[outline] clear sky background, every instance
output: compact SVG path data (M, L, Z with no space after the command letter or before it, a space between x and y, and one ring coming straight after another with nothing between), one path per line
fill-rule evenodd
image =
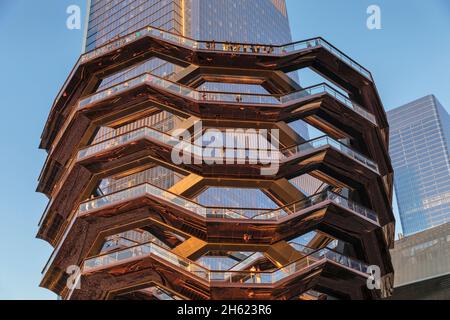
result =
M83 30L67 30L66 25L66 8L71 4L79 5L85 13L85 0L0 0L0 100L1 116L0 135L2 143L0 197L0 220L0 299L55 299L55 295L38 287L41 277L41 271L52 251L50 245L35 238L38 222L47 203L46 196L35 193L38 176L45 159L45 153L37 148L42 130L54 98L79 56L82 44ZM450 105L450 1L446 0L287 0L294 40L298 40L321 35L372 71L385 106L388 110L433 92L449 111ZM366 26L366 8L372 4L380 5L382 12L382 30L369 31Z

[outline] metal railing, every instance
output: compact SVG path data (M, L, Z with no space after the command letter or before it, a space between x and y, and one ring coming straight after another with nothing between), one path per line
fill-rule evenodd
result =
M78 162L79 161L101 152L112 149L118 146L142 139L147 137L158 141L166 144L174 146L180 143L179 140L163 132L159 131L147 126L145 126L140 128L117 136L111 139L91 145L79 151L77 158Z
M146 175L147 170L118 179L105 185L100 187L102 194L97 196L102 196L126 189L134 186L139 184L146 183L157 186L164 189L169 188L179 181L185 178L185 176L173 171L168 170L167 168L162 171L158 170L154 175L150 176ZM154 169L159 167L153 167Z
M284 55L303 50L309 50L315 47L319 47L323 48L337 57L372 82L374 82L372 75L369 71L360 64L324 39L319 37L296 42L290 44L277 46L269 45L247 44L238 43L198 41L149 26L138 31L111 41L102 46L82 55L66 80L54 101L52 111L59 101L64 95L65 89L70 79L73 78L78 66L98 57L118 49L127 44L143 37L149 36L171 42L194 49L222 52L254 53L276 55Z
M114 40L81 56L80 62L83 63L118 49L127 44L147 36L162 40L186 47L192 50L204 50L216 52L228 52L246 54L263 54L277 56L289 54L299 51L320 47L326 50L350 66L369 80L374 81L370 72L360 64L327 41L320 37L313 38L283 45L257 44L224 42L206 41L200 41L185 37L163 30L148 26L130 34Z
M308 151L314 149L320 148L325 146L329 146L341 152L356 161L362 164L377 173L379 173L379 169L376 163L360 153L353 150L341 142L339 142L327 136L322 136L296 146L286 148L280 151L284 158L289 158L295 156L302 152Z
M284 95L257 94L204 91L199 91L183 85L149 73L145 73L134 78L120 83L96 93L83 99L79 103L78 108L85 108L90 105L141 85L146 84L162 88L172 93L201 102L213 102L243 104L251 104L274 105L278 106L290 103L294 101L304 99L315 95L326 94L341 102L345 106L376 125L377 124L375 116L359 105L351 100L341 93L327 84L323 83L299 90L295 92Z
M335 140L327 136L320 137L292 147L285 148L279 151L273 149L267 150L256 148L224 148L220 150L223 152L217 152L205 158L203 150L207 147L201 147L185 141L181 141L175 137L149 127L145 126L140 128L115 137L111 139L89 146L79 151L77 160L80 161L99 153L146 138L153 139L163 144L175 147L200 159L208 158L208 160L222 159L226 158L253 161L263 163L269 163L280 162L306 152L328 146L342 153L378 174L379 174L379 169L377 164L363 155L351 149L342 143ZM214 152L221 148L213 148Z
M113 138L119 135L135 130L135 128L128 128L126 126L116 129L112 129L111 131L95 136L91 144L93 145ZM175 128L176 116L172 115L158 122L149 124L149 126L159 131L164 132L169 132ZM126 129L121 132L119 132L123 129Z
M231 219L254 220L275 221L283 218L324 202L329 201L344 208L352 211L356 214L364 217L376 223L379 223L378 216L375 212L351 201L338 194L328 191L323 192L298 201L294 203L277 209L243 208L211 207L207 207L148 183L145 183L101 197L81 203L78 210L78 215L81 215L100 210L113 205L139 197L148 195L162 200L188 210L204 218L217 219Z
M157 187L149 184L143 184L99 198L87 201L81 204L76 215L71 221L64 234L58 246L53 252L42 272L44 275L48 271L62 244L69 233L74 223L79 215L86 214L123 201L128 201L135 197L143 196L147 194L169 202L179 206L205 218L220 219L266 220L270 221L280 219L325 201L330 201L372 221L379 224L378 215L373 211L349 200L335 193L328 191L317 194L287 206L277 209L248 209L217 207L206 207Z
M165 262L170 264L208 283L215 282L220 282L246 284L274 284L286 278L327 260L332 261L347 268L362 274L367 274L368 265L360 261L343 255L329 248L325 248L314 251L294 262L286 266L270 272L254 271L212 271L157 245L151 242L118 251L102 255L86 260L83 265L83 274L110 267L116 264L120 264L128 260L139 259L148 256L153 256L161 259Z

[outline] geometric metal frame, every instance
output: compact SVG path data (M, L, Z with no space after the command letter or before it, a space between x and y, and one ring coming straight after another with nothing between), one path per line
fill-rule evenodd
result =
M392 286L393 272L389 254L394 231L392 208L392 169L387 151L389 135L386 115L370 72L321 37L280 46L197 41L148 26L81 56L52 107L40 144L49 154L40 177L38 190L52 198L42 219L38 236L56 247L41 284L68 299L113 298L116 292L142 287L144 282L186 298L201 299L290 299L314 288L342 297L358 299L388 295ZM143 115L151 110L168 111L184 119L178 126L189 130L197 119L204 121L207 126L269 128L281 128L282 157L279 173L271 176L261 176L261 166L245 164L233 165L173 165L170 158L172 146L154 138L165 134L150 128L139 128L147 134L131 143L108 148L80 158L79 154L88 148L97 128L117 120ZM67 276L64 271L70 263L82 266L89 262L105 235L146 224L151 223L186 234L187 238L180 248L162 249L156 244L141 244L123 251L133 252L133 259L108 263L93 272L84 267L82 275L83 289L72 291L65 287ZM149 185L141 186L146 192L81 215L78 210L99 180L116 172L147 166L152 163L187 173L187 177L168 191ZM283 216L276 219L265 213L262 219L229 216L233 208L222 208L218 215L215 209L197 205L188 199L204 187L213 186L258 186L279 195ZM246 246L258 250L277 252L279 268L272 272L240 271L236 282L226 280L226 273L206 270L207 283L192 269L180 268L179 264L198 267L190 258L214 248L242 248ZM319 230L352 244L358 258L381 267L383 279L382 291L369 291L365 286L367 279L366 264L327 248L310 249L309 254L295 251L286 241L311 230ZM131 66L150 57L157 57L185 68L167 80L146 74L95 94L102 78ZM327 190L309 198L294 188L287 180L307 173L333 186L350 190L350 200ZM271 95L248 95L241 93L216 93L196 90L201 84L210 81L236 83L261 84ZM285 74L307 66L348 93L347 97L325 84L303 90ZM312 141L303 141L286 123L301 119L325 132L335 139L348 139L346 144L326 137L323 145L311 149ZM279 278L288 268L294 273ZM298 256L298 260L286 259L288 255ZM183 203L185 207L172 203L170 199ZM370 208L361 209L361 203Z

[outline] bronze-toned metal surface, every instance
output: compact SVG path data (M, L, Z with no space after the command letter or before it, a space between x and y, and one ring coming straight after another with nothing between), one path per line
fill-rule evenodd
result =
M70 151L86 143L92 136L94 128L133 113L154 108L168 111L186 118L193 116L200 120L212 122L220 114L220 124L225 125L230 122L237 126L240 119L252 123L258 122L267 123L291 122L302 119L336 139L349 138L355 148L373 157L379 163L382 176L391 172L390 162L381 151L384 144L374 116L326 84L322 84L301 90L284 96L254 95L239 93L212 93L194 90L181 86L175 90L170 86L179 86L169 81L153 76L144 74L132 80L103 91L105 94L97 94L82 100L67 121L60 134L60 138L49 156L48 161L41 176L41 188L51 191L71 155ZM57 174L53 169L57 163Z
M126 42L118 40L121 45L113 51L114 55L107 51L101 55L88 59L90 53L83 55L75 67L66 83L60 96L55 102L44 132L41 146L47 149L51 146L46 141L52 141L72 110L74 103L81 97L94 92L102 77L139 62L153 53L162 58L186 66L193 64L202 65L207 61L206 65L227 68L239 68L244 66L251 71L253 69L275 70L278 68L284 72L288 72L303 67L312 66L317 71L351 92L351 98L377 116L377 120L381 130L387 127L386 117L375 87L370 88L373 84L370 73L358 71L356 69L364 70L349 58L321 38L303 41L301 48L288 53L287 49L294 45L279 46L279 54L266 52L262 54L257 52L237 52L230 49L231 44L224 50L218 50L218 46L205 50L196 51L194 47L190 47L190 52L184 54L185 46L178 46L172 42L161 43L161 36L150 31L132 41ZM175 56L183 55L190 62L181 64L179 59L169 60L171 54ZM63 106L69 106L58 113L56 120L53 114ZM383 131L384 149L387 142L387 132ZM142 41L145 48L137 50ZM206 57L191 58L196 54ZM251 77L251 72L247 77Z
M148 27L82 55L66 81L50 112L39 147L47 150L48 156L39 179L38 191L51 198L39 225L38 238L48 241L55 249L44 270L41 285L66 299L248 299L252 300L291 299L320 300L330 296L346 299L377 299L391 293L393 273L389 250L392 246L395 224L392 209L392 168L387 150L389 134L386 116L371 73L321 37L280 46L197 41L154 28ZM209 128L223 135L230 129L278 130L268 136L274 145L270 151L260 147L224 146L212 149L197 143ZM99 91L103 79L144 61L154 56L181 67L165 78L146 73ZM260 208L256 198L252 208L245 208L237 199L234 206L204 205L200 196L215 188L226 198L232 191L253 190L272 203L272 208ZM286 73L308 67L331 83L302 88ZM203 84L216 83L258 85L269 94L204 91ZM292 125L300 119L327 135L306 141ZM367 288L371 265L380 267L382 287L376 291ZM80 267L80 287L70 287L68 267ZM164 129L141 121L150 117L161 117L169 121ZM221 259L218 271L208 266L213 259ZM313 234L307 246L295 241ZM185 141L176 133L182 130L191 136ZM302 185L304 176L310 185Z
M73 299L102 299L112 291L116 291L135 283L139 278L141 282L153 282L177 286L169 287L174 291L194 299L202 298L207 299L244 299L259 300L288 299L305 292L312 288L319 286L326 292L333 291L343 298L361 299L376 296L376 292L370 292L366 287L368 275L363 273L355 265L359 262L354 261L355 267L349 267L346 262L341 261L337 262L332 251L322 257L317 257L314 253L301 258L288 266L269 272L225 272L211 271L191 263L190 270L186 270L186 266L177 266L165 260L155 252L149 251L150 253L136 256L104 266L91 269L83 273L81 279L82 289L67 292L67 296ZM339 280L345 277L345 282ZM181 257L179 261L185 261Z
M103 207L93 208L87 212L78 210L76 219L61 241L61 246L55 249L54 257L45 276L52 279L57 270L65 270L69 265L80 264L84 257L95 254L104 238L131 227L142 227L149 224L157 224L178 230L195 239L194 245L189 245L188 258L196 253L196 249L203 253L212 246L220 249L242 248L243 239L247 237L245 244L247 249L263 248L284 240L288 240L312 230L320 230L354 244L359 256L363 257L369 262L380 266L383 271L393 271L389 261L385 259L386 251L379 252L378 241L383 241L380 227L375 216L366 216L349 208L356 206L335 194L326 192L287 207L271 211L254 209L255 215L252 219L248 208L246 216L239 216L234 208L209 208L198 205L191 210L179 204L182 200L174 198L173 194L165 192L167 199L162 196L156 196L156 187L150 185L144 195L131 197ZM180 246L174 253L185 252Z
M147 128L141 128L139 132L144 131L140 139L134 138L128 142L124 139L125 145L117 144L110 148L101 148L97 151L95 145L93 153L75 161L74 167L68 169L67 178L63 183L61 189L48 209L50 214L46 216L41 226L39 236L46 234L52 214L66 215L72 211L74 202L81 201L80 197L86 196L89 189L93 188L96 179L122 171L127 167L153 162L178 170L182 169L211 180L216 180L219 176L221 181L228 180L236 186L242 184L241 180L272 181L282 178L293 178L302 174L309 173L335 185L348 186L360 192L362 197L367 199L367 205L379 212L382 225L390 221L392 215L389 202L381 184L379 174L359 161L346 156L346 154L336 149L326 142L317 148L308 148L304 151L292 152L288 149L288 157L281 161L279 170L276 175L261 176L261 166L246 164L217 164L212 166L191 164L174 167L171 161L172 151L172 146L157 139L153 139L151 134L146 134L145 130L166 137L163 133ZM42 238L53 242L53 236L48 234ZM65 219L63 215L61 222Z

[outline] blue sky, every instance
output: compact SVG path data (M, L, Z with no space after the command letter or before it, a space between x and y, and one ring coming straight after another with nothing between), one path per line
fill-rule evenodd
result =
M85 1L81 0L0 0L0 38L2 42L0 53L0 79L1 107L3 123L0 128L3 146L3 155L0 159L1 177L3 181L0 185L0 250L3 258L0 267L0 299L54 299L55 295L37 286L41 278L41 271L52 251L48 244L35 238L38 222L47 202L46 197L35 192L38 177L46 154L37 148L42 130L53 100L81 52L82 30L68 30L65 25L67 7L73 4L80 5L85 12ZM450 109L450 2L446 0L388 0L372 1L360 0L287 0L294 40L321 35L372 71L387 110L431 93L435 94L446 108ZM372 4L378 4L382 11L382 30L369 31L366 27L366 8Z

